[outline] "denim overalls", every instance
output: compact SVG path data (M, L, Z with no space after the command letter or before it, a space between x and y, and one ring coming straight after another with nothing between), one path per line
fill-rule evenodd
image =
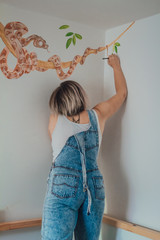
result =
M105 203L105 199L104 180L102 174L99 169L97 163L97 157L99 148L98 127L95 114L93 110L88 110L91 125L89 129L69 137L65 145L53 163L50 170L47 183L47 189L43 208L41 232L41 240L72 240L74 231L75 240L98 240L99 238Z

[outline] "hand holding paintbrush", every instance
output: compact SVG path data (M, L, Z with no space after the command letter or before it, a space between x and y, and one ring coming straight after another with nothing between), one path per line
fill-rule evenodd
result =
M117 69L118 68L119 70L120 66L120 60L117 54L112 54L110 55L106 58L102 58L104 59L108 59L108 63L113 69L116 68Z

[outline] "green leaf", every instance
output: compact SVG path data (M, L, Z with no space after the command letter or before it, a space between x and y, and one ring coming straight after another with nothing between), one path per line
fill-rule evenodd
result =
M113 50L112 50L114 53L115 49L115 45L113 45Z
M117 46L115 46L115 51L117 54Z
M75 46L76 42L76 38L74 33L73 38L73 43Z
M69 32L65 35L66 37L69 36L73 35L73 32Z
M69 28L69 25L62 25L62 26L58 28L60 29L64 29Z
M120 46L120 44L121 43L117 42L116 41L115 46Z
M78 39L82 39L82 36L79 34L75 33L75 35Z
M72 41L72 38L69 38L66 43L66 49L69 47Z

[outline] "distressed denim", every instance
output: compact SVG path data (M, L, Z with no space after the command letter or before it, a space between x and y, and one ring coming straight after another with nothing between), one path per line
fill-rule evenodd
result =
M42 218L41 235L41 240L72 240L74 232L75 240L98 240L100 233L105 204L105 193L103 176L97 165L97 159L99 147L98 128L96 117L93 110L88 110L91 125L89 129L69 137L65 145L51 166L47 182L47 188L43 208Z

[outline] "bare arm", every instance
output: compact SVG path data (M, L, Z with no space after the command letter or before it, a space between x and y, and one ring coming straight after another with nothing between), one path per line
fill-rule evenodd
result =
M113 68L114 76L114 80L115 84L116 94L107 100L96 105L93 109L97 112L100 124L101 132L103 133L104 128L106 120L114 114L121 106L125 100L127 96L128 90L127 92L127 87L126 80L123 73L122 69L120 65L120 61L118 56L114 54L113 54L109 56L108 64Z
M50 139L51 141L52 139L52 134L56 124L57 120L58 117L56 115L50 114L48 128L48 132Z

